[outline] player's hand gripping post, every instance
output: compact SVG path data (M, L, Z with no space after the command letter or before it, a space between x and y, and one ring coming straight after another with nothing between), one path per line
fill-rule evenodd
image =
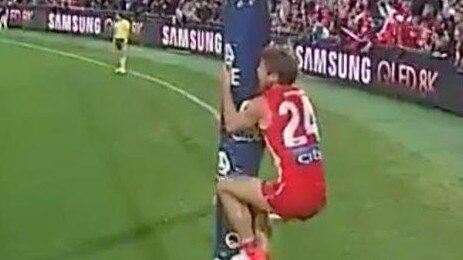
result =
M230 72L227 65L222 65L219 73L221 102L223 109L223 114L224 126L227 132L231 133L239 130L254 127L258 123L261 112L258 102L260 101L257 99L250 100L246 108L242 111L238 111L233 101L231 87Z

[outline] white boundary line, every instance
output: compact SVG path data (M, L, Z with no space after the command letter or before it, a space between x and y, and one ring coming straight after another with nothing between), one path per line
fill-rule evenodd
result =
M165 88L178 94L184 97L195 104L201 107L207 111L211 114L217 119L219 119L219 114L217 110L207 103L198 97L168 82L158 78L132 70L132 71L127 72L132 76L152 82L160 85ZM6 39L0 39L0 41L9 44L26 48L54 54L65 57L85 62L102 67L108 68L112 68L113 66L107 63L102 62L97 60L73 53L53 49L42 46L24 42L14 40Z

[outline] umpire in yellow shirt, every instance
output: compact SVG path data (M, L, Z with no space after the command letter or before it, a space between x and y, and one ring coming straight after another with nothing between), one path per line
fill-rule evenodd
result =
M130 21L124 18L120 14L116 14L115 19L113 41L115 45L118 62L118 66L115 71L116 73L125 74L127 73L126 69L127 53L127 49L130 35L131 31L131 25Z

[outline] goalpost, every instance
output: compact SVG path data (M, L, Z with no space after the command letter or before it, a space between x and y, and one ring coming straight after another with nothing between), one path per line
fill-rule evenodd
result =
M226 0L224 15L224 61L230 69L232 89L235 107L242 108L248 98L254 94L258 84L256 72L262 48L270 42L270 20L268 4L268 0ZM256 176L261 160L263 152L263 144L258 134L248 132L229 135L222 130L218 152L217 178L224 177L230 175L241 175ZM239 236L235 233L230 231L223 216L220 203L215 198L215 216L213 246L213 260L229 260L238 254Z

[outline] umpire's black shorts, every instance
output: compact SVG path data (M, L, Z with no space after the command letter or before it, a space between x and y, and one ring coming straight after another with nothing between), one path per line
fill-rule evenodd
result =
M121 51L125 49L126 42L125 39L120 38L116 38L114 41L116 50Z

